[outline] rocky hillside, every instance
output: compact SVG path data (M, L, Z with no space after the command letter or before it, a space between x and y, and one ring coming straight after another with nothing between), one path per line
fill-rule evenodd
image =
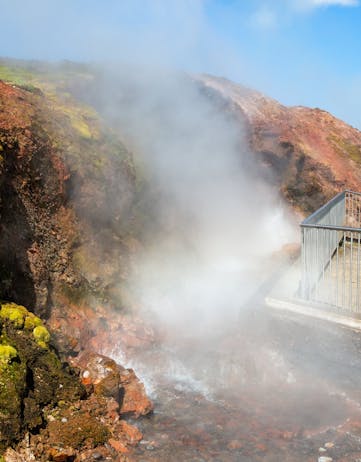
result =
M30 450L42 460L88 460L94 449L94 429L100 421L106 423L96 444L97 451L115 461L142 437L138 431L119 418L121 414L143 415L153 408L133 371L125 369L99 354L105 344L108 352L115 337L122 351L146 346L153 341L153 333L136 318L137 304L128 289L128 276L134 269L135 254L142 245L142 233L152 227L147 212L151 202L156 203L125 139L105 123L106 118L96 103L99 82L96 71L88 66L65 63L58 65L0 60L0 299L18 303L20 307L3 303L0 313L0 413L4 414L12 435L0 426L0 449L16 444L27 432L31 432L31 449L22 441L17 449L23 453ZM250 149L261 168L261 174L276 187L297 213L308 214L343 188L361 190L361 133L324 111L300 107L288 108L258 93L223 79L202 75L191 78L196 87L243 129ZM51 398L58 381L67 381L66 390L78 390L63 407L61 393ZM48 398L42 402L41 391L45 371L51 372L53 379ZM13 409L8 410L5 395L14 392ZM58 451L59 437L64 451ZM76 369L71 368L61 360L71 363ZM36 337L40 330L45 339ZM90 414L93 424L86 422Z
M361 132L333 116L327 112L317 108L313 109L305 107L287 107L258 92L234 83L226 79L205 75L194 77L209 97L222 100L229 112L244 123L251 150L264 171L264 175L279 188L283 196L292 207L303 214L312 212L339 191L346 189L361 191Z
M131 155L120 141L108 130L102 129L94 111L75 102L70 96L64 97L29 86L0 82L0 214L1 218L0 239L0 290L3 298L23 303L39 315L46 317L50 314L50 306L64 298L79 301L86 292L103 300L108 299L107 293L112 287L112 278L124 279L126 270L130 244L127 240L135 194L135 178ZM119 249L117 254L111 254L109 249ZM107 262L102 261L103 255L107 255Z
M97 355L98 345L89 343L96 331L109 333L108 322L116 326L118 336L125 322L131 331L132 325L125 317L129 307L123 292L132 263L132 255L137 244L130 231L137 200L137 188L132 156L118 137L110 130L103 127L95 111L74 100L70 95L57 89L50 79L34 82L32 74L22 69L0 66L0 141L0 298L17 304L2 302L0 310L0 412L3 417L0 423L0 454L9 444L18 451L8 448L4 460L90 460L92 452L110 460L121 460L129 445L136 443L142 437L138 430L119 418L121 414L137 416L151 412L152 406L133 371L122 368L108 358ZM69 368L67 362L71 360L76 369ZM26 441L20 439L27 433ZM83 356L76 356L81 349ZM107 313L108 321L102 314Z
M3 299L23 304L48 321L48 325L54 328L59 347L71 352L80 351L85 344L96 346L109 339L109 332L117 333L122 348L131 348L150 341L153 335L138 321L133 323L138 301L133 299L128 286L128 276L134 269L135 255L142 246L144 234L152 234L153 217L148 211L157 204L157 192L149 188L125 138L120 123L131 111L132 97L129 82L117 93L120 84L114 76L106 80L100 70L88 65L69 63L52 64L5 60L0 61L0 289ZM259 93L226 80L206 75L181 77L187 79L222 112L238 125L248 143L247 149L240 147L240 155L253 155L260 167L260 174L275 186L298 215L307 215L339 191L347 188L361 191L361 133L323 110L300 107L286 107ZM111 86L106 96L123 105L122 119L117 118L112 104L101 93L105 81ZM110 124L116 119L116 131ZM140 86L141 91L146 92L148 88Z

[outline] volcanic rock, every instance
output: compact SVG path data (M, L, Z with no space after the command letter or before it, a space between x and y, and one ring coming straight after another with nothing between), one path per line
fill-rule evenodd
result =
M70 303L77 305L84 299L106 299L108 287L119 285L124 278L125 269L130 263L131 248L121 244L132 216L135 182L131 156L119 139L102 127L95 113L55 89L39 91L32 87L23 88L0 81L0 289L3 298L25 305L42 317L49 317L54 306L64 307ZM122 301L116 300L118 308Z
M146 394L144 386L137 377L133 370L124 368L108 357L94 353L94 352L85 351L71 362L81 369L81 373L82 381L85 386L92 386L96 395L108 397L112 397L119 403L120 409L119 411L121 415L131 415L136 418L140 416L149 414L153 409L153 405Z

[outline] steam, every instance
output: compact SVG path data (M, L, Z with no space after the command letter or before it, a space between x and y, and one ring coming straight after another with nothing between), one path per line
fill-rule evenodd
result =
M265 259L287 242L295 240L295 232L286 217L284 208L276 192L264 182L245 140L245 134L241 121L227 110L227 103L205 85L201 77L191 76L161 68L128 67L108 73L101 85L109 91L97 104L132 147L138 164L142 165L143 173L156 195L149 198L146 208L149 214L144 249L139 256L137 273L133 275L132 287L143 308L143 312L154 324L181 336L199 336L217 334L237 321L241 308L267 275Z
M165 335L167 347L175 349L179 359L187 336L202 357L195 365L203 363L213 339L225 336L238 320L242 311L255 308L247 302L273 270L267 259L285 243L295 240L295 233L276 191L262 179L253 155L249 150L245 132L239 117L231 112L229 103L208 87L200 77L179 72L175 68L213 71L242 74L239 53L210 27L204 1L173 0L169 2L145 1L109 2L111 7L85 2L58 2L56 8L45 0L37 0L28 5L19 0L3 4L4 24L16 28L12 36L21 42L22 57L53 59L60 58L118 62L105 67L86 97L113 126L134 153L139 175L143 175L148 193L138 210L135 225L140 228L143 251L138 253L137 270L132 276L131 285L134 296L140 303L143 316ZM181 360L180 371L189 359L189 355ZM11 19L16 8L16 24Z

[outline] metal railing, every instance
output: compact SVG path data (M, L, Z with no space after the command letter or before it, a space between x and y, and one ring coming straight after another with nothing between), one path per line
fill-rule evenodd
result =
M301 223L302 239L302 275L299 295L302 299L327 305L355 313L361 313L361 298L360 294L361 284L360 278L361 274L361 193L346 191L339 194Z

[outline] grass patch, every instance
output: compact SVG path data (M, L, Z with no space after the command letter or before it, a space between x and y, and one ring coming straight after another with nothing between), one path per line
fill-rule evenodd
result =
M353 143L346 139L342 138L338 138L338 137L334 135L329 135L329 139L336 147L340 153L345 154L355 162L361 164L361 146Z

